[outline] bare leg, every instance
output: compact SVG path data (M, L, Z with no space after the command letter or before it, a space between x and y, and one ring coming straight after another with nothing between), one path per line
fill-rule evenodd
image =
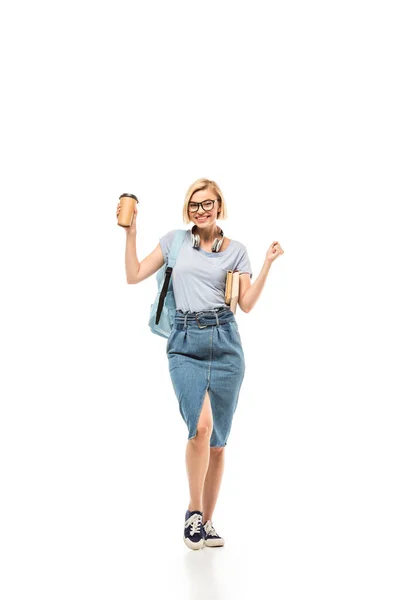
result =
M198 510L202 511L202 492L210 458L210 440L213 428L212 413L209 395L207 390L205 397L202 410L200 415L197 429L195 437L188 441L186 451L186 466L189 483L190 497L190 502L188 507L189 511Z
M225 456L225 447L212 447L210 450L210 457L208 469L205 480L203 491L203 498L202 502L203 510L203 521L212 520L212 517L217 500L222 478L224 468Z

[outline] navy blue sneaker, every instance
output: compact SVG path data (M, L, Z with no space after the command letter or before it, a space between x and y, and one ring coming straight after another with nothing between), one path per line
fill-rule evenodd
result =
M185 544L190 548L194 550L200 549L204 547L204 533L202 523L202 512L198 510L192 511L187 510L185 517L184 540Z
M203 527L205 534L205 545L211 547L219 546L223 546L225 542L223 538L218 535L213 525L211 520L209 520L204 523Z

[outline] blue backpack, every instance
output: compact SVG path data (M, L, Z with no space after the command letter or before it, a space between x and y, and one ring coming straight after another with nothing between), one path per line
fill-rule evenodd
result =
M150 316L148 324L152 332L165 338L169 337L174 322L176 306L171 277L172 271L176 261L177 256L184 240L186 234L186 230L178 230L175 234L168 256L168 263L163 265L157 272L156 275L158 290L155 300L150 309Z

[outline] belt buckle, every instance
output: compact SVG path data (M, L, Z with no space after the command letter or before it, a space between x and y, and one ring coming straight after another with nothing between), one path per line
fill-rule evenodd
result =
M198 319L198 315L196 313L195 317L196 317L197 324L198 322L198 326L201 330L202 329L207 327L207 323L206 325L201 325Z

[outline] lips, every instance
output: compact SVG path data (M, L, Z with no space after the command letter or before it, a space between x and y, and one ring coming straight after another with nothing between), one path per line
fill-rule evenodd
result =
M210 217L208 216L204 218L197 218L195 219L199 222L203 222L205 221Z

